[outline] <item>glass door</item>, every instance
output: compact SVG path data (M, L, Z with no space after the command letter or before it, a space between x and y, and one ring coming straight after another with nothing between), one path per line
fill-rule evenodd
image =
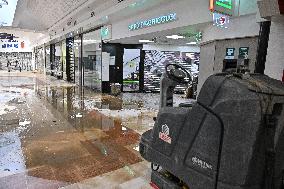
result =
M66 42L65 40L61 42L61 50L62 56L61 54L62 69L62 75L63 73L62 78L65 80L67 80L66 67L67 66L66 63Z
M45 47L45 60L46 70L46 74L49 75L51 74L51 69L50 54L50 46L49 45Z
M55 53L54 68L54 76L58 78L62 78L62 56L61 41L60 43L56 43L55 46Z
M74 40L74 62L75 78L75 83L79 86L83 85L82 84L81 82L82 78L82 67L80 62L81 50L81 36L76 36Z
M85 86L92 89L97 91L101 91L101 75L102 71L101 70L102 66L101 61L101 41L100 30L96 30L96 31L91 32L83 35L82 48L82 61L84 66L83 77L84 78L83 82L84 86Z

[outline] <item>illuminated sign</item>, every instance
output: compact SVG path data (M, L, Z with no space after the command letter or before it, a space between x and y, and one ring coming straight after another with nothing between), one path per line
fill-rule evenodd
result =
M216 12L221 13L223 14L232 16L233 15L234 5L234 0L210 0L210 9L212 12Z
M102 40L108 40L112 38L112 27L113 26L110 25L102 27L100 32Z
M217 13L213 13L213 25L223 28L228 28L230 20L228 19L230 19L229 16Z
M195 36L195 38L196 42L200 42L202 39L202 32L198 32Z
M161 16L154 18L148 19L143 21L139 21L129 25L128 27L130 31L132 31L149 27L161 24L163 24L175 21L177 20L177 14L175 13L169 13L171 14Z
M247 59L248 57L249 51L249 47L240 47L239 50L239 58L242 58Z

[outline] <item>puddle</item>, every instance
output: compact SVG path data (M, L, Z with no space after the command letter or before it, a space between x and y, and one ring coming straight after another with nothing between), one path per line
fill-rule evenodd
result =
M11 104L22 104L26 103L25 99L21 98L15 98L11 100L8 102Z
M14 174L20 172L22 172L26 170L25 161L21 146L21 141L17 133L12 132L8 132L6 133L1 133L0 138L0 165L0 171L7 171Z
M1 105L0 108L0 116L8 113L16 109L16 107L15 106Z
M12 139L8 137L3 135L4 134L0 134L0 148L3 147L7 146L14 143L16 142Z

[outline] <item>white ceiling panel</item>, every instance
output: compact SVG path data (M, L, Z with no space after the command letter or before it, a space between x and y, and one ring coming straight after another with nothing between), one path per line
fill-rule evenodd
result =
M81 6L89 0L19 0L18 3L13 23L14 28L15 27L40 31L44 31L52 26L76 9Z

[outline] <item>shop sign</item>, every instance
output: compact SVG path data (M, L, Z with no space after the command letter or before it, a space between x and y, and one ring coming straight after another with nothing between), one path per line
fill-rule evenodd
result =
M249 51L249 47L240 47L239 50L239 58L243 59L247 59L248 57Z
M210 0L210 9L212 12L216 12L221 13L223 14L232 16L233 14L233 12L234 0Z
M101 33L100 31L101 35L102 40L110 40L112 37L112 26L110 25L106 26L105 26L101 28Z
M234 59L235 57L235 48L226 48L226 55L225 59Z
M163 24L175 21L177 20L177 14L175 13L172 13L165 15L154 18L151 18L143 21L139 21L129 25L128 27L130 31L132 31L145 28L150 27L157 25Z
M19 48L19 44L18 40L1 40L1 44L0 47L3 49L9 49L14 48L18 49ZM22 43L21 46L22 47L23 47Z
M229 16L217 13L213 13L213 25L215 25L222 28L228 28L230 20L230 17Z

